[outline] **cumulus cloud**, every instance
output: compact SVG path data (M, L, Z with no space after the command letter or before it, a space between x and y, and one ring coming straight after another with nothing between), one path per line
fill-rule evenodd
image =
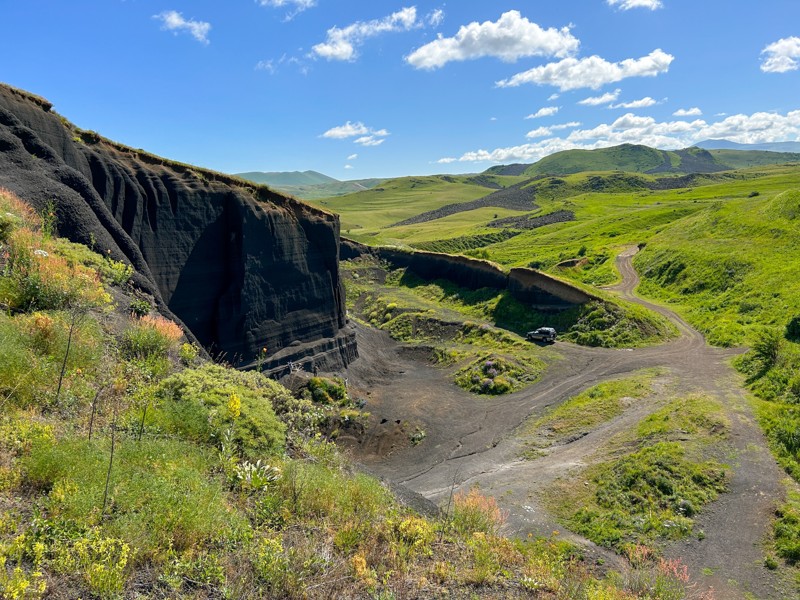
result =
M781 73L796 70L800 67L800 37L795 37L790 37L781 39L765 47L762 51L761 55L766 55L761 67L762 72L777 73Z
M360 122L353 123L348 121L343 125L334 127L323 133L321 137L333 139L344 139L369 133L369 129L362 123Z
M343 28L333 27L327 31L327 38L325 42L317 44L312 47L312 53L318 57L330 60L351 61L358 57L356 48L370 38L386 33L407 31L422 26L417 16L416 7L407 7L381 19L354 23Z
M540 109L535 113L530 114L524 118L526 119L533 119L545 117L552 116L558 113L561 107L553 106L551 107L544 107Z
M344 167L344 169L349 170L353 169L354 167L352 165L348 164L347 163Z
M643 108L652 106L658 104L656 100L650 97L646 97L641 99L617 104L610 105L609 108L614 109L621 108L630 109Z
M629 10L635 8L646 8L651 10L655 10L664 6L661 0L607 0L607 4L611 6L618 6L620 10Z
M561 29L550 28L545 29L523 17L519 11L512 10L505 13L495 22L487 21L482 23L474 22L461 27L455 36L446 38L440 35L437 39L415 50L405 58L408 63L418 69L438 69L450 62L470 60L489 56L498 58L506 62L513 62L523 57L540 56L550 56L560 58L572 55L577 51L580 43L570 32L568 26Z
M165 11L152 17L162 22L162 29L176 33L183 32L189 33L194 39L204 44L209 44L208 34L211 28L211 24L207 22L185 19L181 13L173 10L171 11Z
M761 143L800 139L800 109L785 114L760 112L749 115L741 114L730 116L720 121L709 123L701 119L692 120L658 121L652 117L640 116L628 113L609 123L586 129L575 129L564 137L554 137L531 143L488 150L484 149L466 152L459 158L448 157L439 162L532 162L558 151L573 149L593 149L613 146L625 143L642 144L652 147L668 149L684 148L704 139L726 139L741 143ZM529 132L536 134L544 134L543 128Z
M696 116L701 116L702 112L700 108L696 107L694 107L687 109L679 109L674 112L673 116L681 117ZM717 116L726 116L722 113Z
M647 56L637 59L626 59L617 63L611 63L596 55L586 58L567 58L555 63L546 64L515 75L510 78L497 82L497 87L515 87L525 84L552 85L563 91L585 88L598 89L604 85L632 77L656 76L667 71L675 57L657 48Z
M616 101L621 93L621 89L617 88L614 92L608 92L599 96L585 98L577 103L580 105L591 106L597 106L611 103Z
M349 161L355 160L358 158L358 154L352 154L347 157L348 162Z
M354 122L348 121L344 124L330 129L319 136L323 138L344 140L345 139L354 138L353 143L368 147L373 147L381 145L390 134L388 130L384 129L376 130L368 127L361 122ZM347 158L348 161L355 160L359 155L353 154Z
M551 102L559 98L560 98L560 94L556 93L554 93L550 95L547 100Z

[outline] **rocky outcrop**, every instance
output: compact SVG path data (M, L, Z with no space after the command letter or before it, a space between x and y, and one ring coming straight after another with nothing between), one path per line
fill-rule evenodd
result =
M0 85L0 184L41 210L51 201L56 207L59 234L130 263L136 268L135 283L154 297L162 311L177 317L214 356L223 355L230 363L245 365L257 359L291 360L294 355L312 357L320 368L342 367L356 356L354 333L347 327L343 288L338 267L339 227L338 217L244 180L170 161L102 139L96 133L79 130L54 112L46 101L12 88Z

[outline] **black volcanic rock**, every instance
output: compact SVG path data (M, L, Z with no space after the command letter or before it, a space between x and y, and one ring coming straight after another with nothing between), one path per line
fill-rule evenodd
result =
M59 234L135 266L134 283L154 296L162 312L178 317L212 354L223 354L235 364L252 362L267 347L267 355L284 362L299 356L326 368L343 366L356 356L354 333L346 326L344 295L338 264L339 222L336 216L237 178L179 164L107 141L92 132L81 131L50 110L49 103L21 91L0 85L0 184L40 210L51 200L56 206Z

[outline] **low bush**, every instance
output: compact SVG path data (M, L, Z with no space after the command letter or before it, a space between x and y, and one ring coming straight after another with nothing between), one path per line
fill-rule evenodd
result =
M177 324L159 315L154 316L146 315L140 319L133 321L123 334L120 343L120 348L124 356L130 359L164 358L183 336L183 332Z
M158 402L154 410L150 411L148 424L198 442L220 445L226 432L230 431L235 453L253 461L280 451L285 444L285 426L276 416L272 403L273 399L289 393L283 387L259 373L253 372L242 372L216 365L206 365L198 368L187 369L164 380L156 392ZM231 395L237 396L239 405L238 411L230 410Z
M535 377L510 361L495 355L488 355L474 362L457 372L455 378L456 384L469 391L480 394L493 395L503 395L521 387L522 383L532 381Z
M473 488L468 493L458 492L453 499L452 514L450 518L450 524L456 532L467 536L477 533L496 535L506 520L506 515L499 507L495 498L481 494L477 489Z

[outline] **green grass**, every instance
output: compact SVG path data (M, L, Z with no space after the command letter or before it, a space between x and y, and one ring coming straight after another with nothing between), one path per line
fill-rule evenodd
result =
M342 224L341 228L345 234L361 241L375 234L377 230L423 212L436 209L448 204L471 201L493 193L493 189L470 182L471 176L451 176L406 177L389 180L378 186L369 190L339 197L310 201L341 215ZM488 178L505 187L526 178L493 176Z
M572 482L561 483L548 492L549 503L572 529L599 544L622 550L634 544L651 544L657 540L678 539L692 533L693 518L703 505L713 500L726 488L727 468L718 462L704 458L726 436L728 424L722 416L720 404L705 396L692 395L675 399L640 422L634 431L621 433L609 442L617 456L590 467Z
M587 432L620 415L637 400L641 400L652 393L652 383L659 372L652 370L648 370L634 376L605 382L591 388L559 405L542 416L531 418L524 426L520 433L525 445L524 456L535 457L548 447L559 444L580 433Z

